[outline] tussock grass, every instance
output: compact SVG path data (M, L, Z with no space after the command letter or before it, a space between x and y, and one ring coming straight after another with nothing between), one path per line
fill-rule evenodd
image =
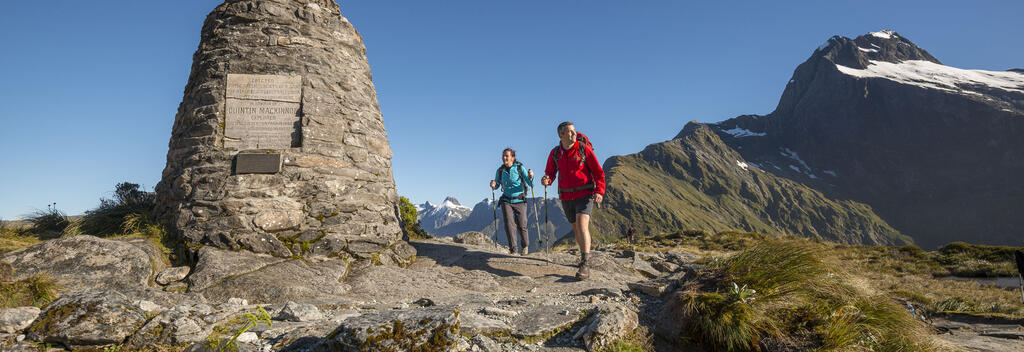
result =
M113 199L101 198L99 207L85 212L80 227L82 233L102 237L112 236L124 234L129 229L125 228L126 223L130 223L134 230L157 223L149 217L140 214L150 214L155 206L155 193L141 190L138 184L123 182L115 186ZM134 219L128 219L131 215Z
M0 221L0 254L29 246L41 242L39 238L28 233L27 228L9 223ZM2 280L2 276L0 276L0 280Z
M26 218L30 225L29 231L41 239L50 239L60 237L73 222L65 213L56 207L56 203L49 204L46 210L36 210Z
M655 352L651 334L646 327L641 325L626 335L597 350L599 352Z
M708 267L696 284L677 294L682 303L686 335L683 340L693 341L709 350L746 351L769 348L767 344L781 344L791 349L845 350L892 350L907 351L928 350L925 327L892 298L884 295L872 295L851 283L847 274L836 267L828 256L828 244L802 239L768 239L724 259L711 260Z
M27 306L43 307L47 305L55 299L59 286L55 280L48 276L44 275L35 275L22 280L11 282L4 281L0 283L0 309Z

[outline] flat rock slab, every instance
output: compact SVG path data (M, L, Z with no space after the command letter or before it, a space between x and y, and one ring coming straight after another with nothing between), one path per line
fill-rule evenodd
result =
M348 265L340 260L330 259L319 261L304 261L296 259L284 259L244 251L236 252L204 247L199 251L199 259L195 271L189 277L189 292L200 292L208 299L217 302L222 302L234 297L262 304L284 303L288 301L304 301L339 298L349 290L350 286L341 282L348 269Z
M511 319L512 331L512 335L519 338L532 337L545 335L568 327L582 318L580 315L581 310L570 306L552 305L545 305L534 307L523 311L514 318Z
M0 261L10 264L13 269L12 282L40 274L48 275L59 281L63 289L70 291L78 291L102 289L111 289L124 292L144 289L154 273L154 266L165 259L151 257L149 252L139 246L152 245L147 241L132 243L120 240L103 239L93 236L80 235L55 239L1 255Z
M28 330L28 338L32 340L53 343L58 343L68 347L111 344L120 343L142 326L146 321L145 313L129 301L125 295L115 291L80 291L66 294L46 308Z
M468 312L463 312L459 314L460 329L461 333L466 336L473 336L483 334L489 334L502 331L508 331L511 327L503 321L497 319L493 319L479 314Z
M0 310L0 333L13 334L21 331L28 327L40 314L41 310L35 307L19 307Z
M459 337L458 313L449 308L423 308L369 313L347 319L330 334L330 338L318 347L318 350L329 351L348 350L369 351L406 351L416 347L443 351L453 349Z

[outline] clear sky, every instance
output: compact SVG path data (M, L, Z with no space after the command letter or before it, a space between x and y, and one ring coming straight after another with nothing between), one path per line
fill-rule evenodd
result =
M547 151L556 144L556 123L568 119L593 139L598 157L635 153L647 145L672 138L690 120L714 122L744 114L771 113L795 67L832 35L852 37L884 29L895 30L946 64L967 69L1001 70L1024 67L1024 1L767 1L603 1L361 0L341 2L342 12L363 35L394 157L392 161L398 192L419 203L452 195L468 205L491 196L486 185L500 162L500 151L508 145L518 150L519 159L540 174ZM150 189L161 179L173 117L181 100L204 18L220 2L211 0L151 1L126 0L3 1L0 5L0 98L0 219L14 219L54 202L66 213L77 214L98 205L100 197L110 198L116 182L131 181Z

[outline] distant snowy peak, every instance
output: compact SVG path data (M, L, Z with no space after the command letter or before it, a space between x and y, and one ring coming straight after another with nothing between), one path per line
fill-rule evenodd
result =
M463 207L456 198L450 196L446 198L445 199L441 206L448 206L446 207L458 206Z
M925 50L917 46L908 39L891 30L884 30L876 32L872 32L853 39L841 36L833 36L824 44L818 47L812 57L821 57L843 66L859 69L864 69L873 61L896 63L911 60L928 61L938 64L942 64Z
M428 201L418 207L422 209L418 214L418 218L424 228L429 232L449 224L461 221L467 217L472 212L471 208L461 205L458 200L453 197L447 197L440 205L434 205Z

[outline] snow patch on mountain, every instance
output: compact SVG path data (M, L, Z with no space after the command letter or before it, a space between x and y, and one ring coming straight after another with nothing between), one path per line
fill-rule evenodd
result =
M872 60L866 68L861 70L840 65L835 65L844 74L860 78L881 78L891 80L899 83L953 92L966 91L970 93L981 94L973 91L979 86L985 86L1013 92L1024 93L1024 74L1008 71L965 70L922 60L910 60L899 63L895 63Z
M756 136L760 137L766 135L766 133L760 132L753 132L749 130L744 129L737 126L731 129L722 131L731 135L736 138Z
M894 31L888 30L883 30L881 31L868 33L872 36L884 39L892 39L893 36L897 36Z
M789 168L795 171L807 175L810 179L815 179L819 178L812 172L812 170L806 162L802 160L796 152L788 148L780 148L780 154L793 160L799 163L801 167L797 167L796 165L789 165Z

